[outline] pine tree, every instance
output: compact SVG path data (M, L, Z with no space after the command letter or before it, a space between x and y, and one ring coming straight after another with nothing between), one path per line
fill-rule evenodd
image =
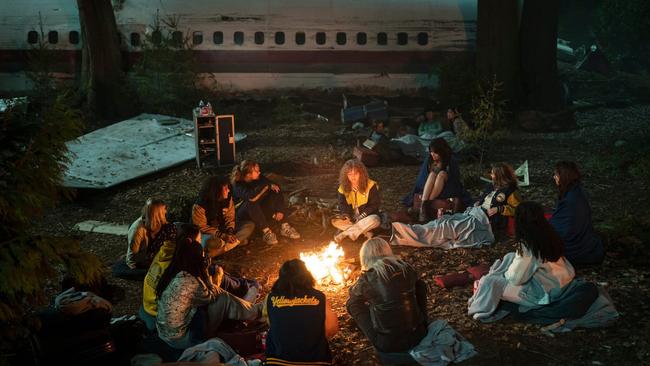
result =
M70 238L41 235L34 229L35 223L43 213L57 202L57 197L71 196L71 191L64 190L61 185L67 159L65 142L79 136L83 127L79 113L68 105L69 94L57 90L49 74L41 69L38 61L46 59L47 48L43 45L35 51L32 65L35 69L29 74L34 84L33 94L28 99L16 100L0 115L0 202L0 349L2 353L12 346L12 342L25 335L26 316L34 309L45 303L45 286L60 279L62 272L80 283L91 284L101 279L103 266L99 258L80 249L78 243Z

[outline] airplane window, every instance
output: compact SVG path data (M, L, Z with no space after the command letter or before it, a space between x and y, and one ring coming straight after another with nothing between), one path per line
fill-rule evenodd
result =
M234 33L234 43L237 45L243 45L244 41L244 33L240 31L238 31Z
M425 32L420 32L419 34L418 32L417 40L418 44L423 46L428 44L428 34Z
M336 37L336 43L339 45L345 45L347 40L346 39L346 33L344 32L337 32Z
M48 41L50 44L54 44L58 43L58 32L56 31L50 31L48 34Z
M183 36L181 31L175 31L173 32L172 33L172 43L175 47L179 47L180 48L183 44Z
M295 41L297 45L304 45L306 40L306 37L304 32L297 32L295 35Z
M366 33L362 32L358 32L360 33L357 33L357 44L360 45L365 45L367 42L367 37Z
M135 47L139 47L140 45L140 34L135 32L134 32L130 34L130 42L131 46Z
M223 44L223 32L219 31L213 33L213 43L216 44Z
M69 42L72 44L78 44L80 40L79 33L78 31L70 31L69 34Z
M408 34L404 32L399 32L397 35L397 41L398 45L406 45L408 42Z
M193 36L192 40L194 45L200 45L203 41L203 35L201 31L195 31L194 33L193 31Z
M324 32L317 32L316 35L316 43L320 45L322 45L326 43L326 33Z
M256 44L260 45L264 43L264 32L255 32L254 36L254 40L255 44Z
M38 32L34 31L29 31L27 36L27 40L29 44L34 44L38 42L38 37L39 39Z
M387 45L387 35L385 32L381 32L377 34L377 44L380 45Z
M156 45L160 45L162 41L162 35L160 30L155 30L154 32L153 30L151 37L152 43Z
M279 45L281 45L285 43L285 33L283 32L276 32L275 35L275 43Z

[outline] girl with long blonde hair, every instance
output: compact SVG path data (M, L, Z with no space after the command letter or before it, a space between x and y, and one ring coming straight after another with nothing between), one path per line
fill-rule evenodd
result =
M378 237L370 239L364 243L360 251L360 259L363 272L357 281L350 289L346 306L349 313L378 352L380 357L385 353L395 353L406 352L419 343L426 336L428 322L426 312L426 286L412 266L394 255L389 244L383 239Z
M148 198L141 210L141 214L130 226L127 235L127 251L124 260L116 262L112 268L113 276L116 277L130 279L140 279L144 277L153 259L165 240L174 240L176 235L175 225L167 222L166 214L167 212L167 207L163 200Z

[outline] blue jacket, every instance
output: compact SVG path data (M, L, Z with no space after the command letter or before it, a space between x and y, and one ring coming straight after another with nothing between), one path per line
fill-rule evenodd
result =
M604 252L603 243L596 233L593 227L591 213L591 208L584 191L581 185L576 185L563 196L559 200L551 218L549 220L551 224L565 242L565 255L572 264L594 264L601 263L604 257Z

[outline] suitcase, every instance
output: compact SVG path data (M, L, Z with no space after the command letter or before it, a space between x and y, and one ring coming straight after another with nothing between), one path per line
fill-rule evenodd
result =
M379 164L379 154L374 151L362 146L355 146L353 150L353 155L367 166L370 167L375 166Z
M385 101L373 101L364 105L364 112L367 119L375 120L387 122L388 120L388 109L387 105Z
M365 113L364 106L354 106L341 109L341 119L342 123L347 124L351 124L355 122L363 121L365 118Z

